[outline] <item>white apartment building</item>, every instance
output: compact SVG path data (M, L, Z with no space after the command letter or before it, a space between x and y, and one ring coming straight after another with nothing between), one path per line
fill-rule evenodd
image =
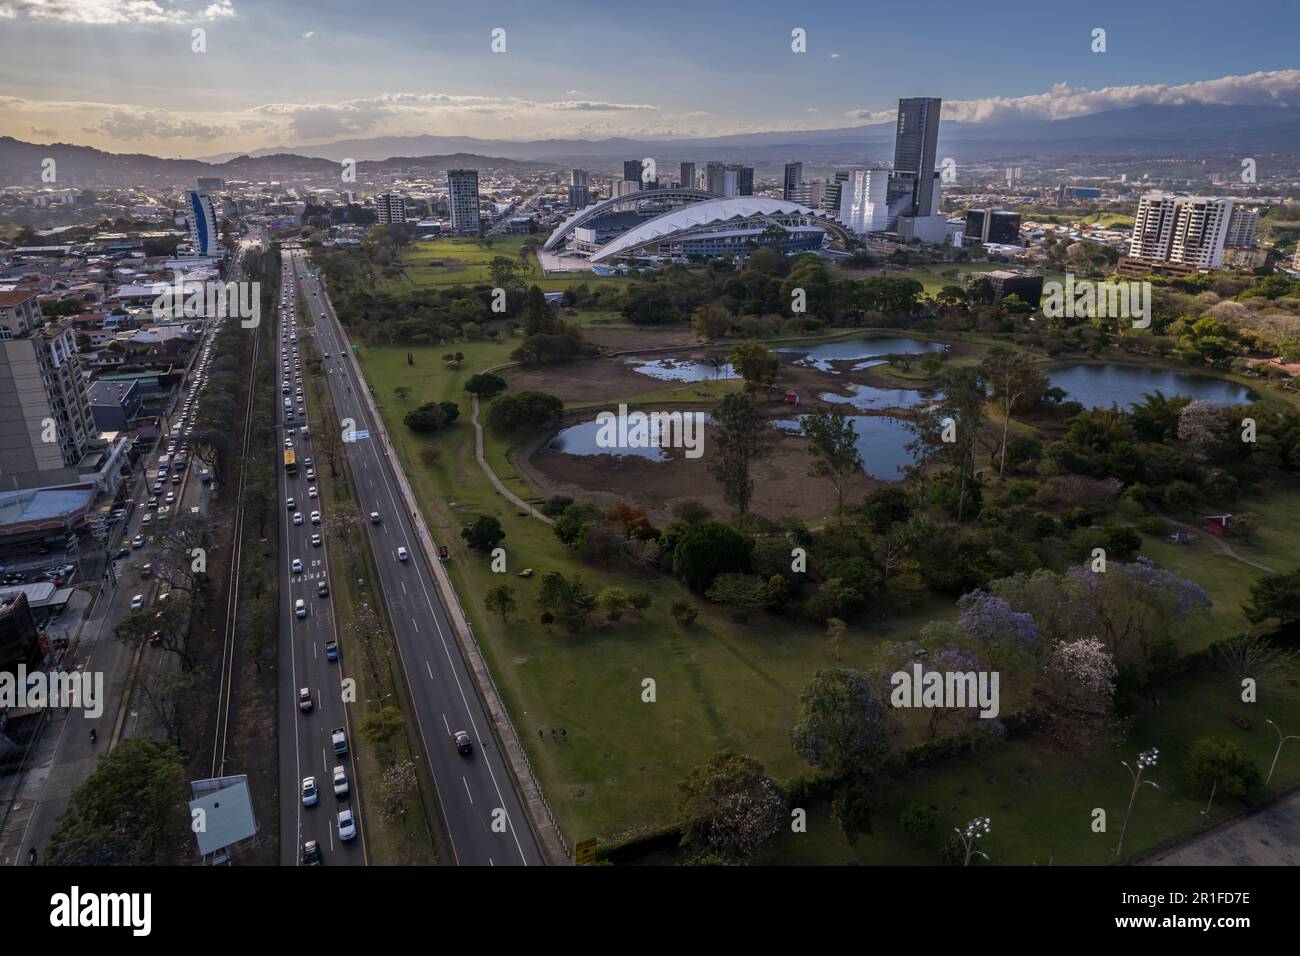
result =
M1203 268L1215 268L1220 265L1233 207L1233 199L1199 196L1178 196L1170 193L1154 192L1145 195L1140 199L1130 243L1130 257L1153 262L1172 262Z
M1234 204L1229 220L1225 242L1225 247L1251 247L1255 245L1256 239L1256 232L1259 216L1259 208L1248 208Z
M838 209L840 222L857 234L886 231L889 219L887 191L890 171L885 167L852 169L848 171L847 178L840 186L840 201Z
M394 192L387 192L376 195L374 199L378 223L383 224L404 223L406 219L406 209L405 198L402 194Z

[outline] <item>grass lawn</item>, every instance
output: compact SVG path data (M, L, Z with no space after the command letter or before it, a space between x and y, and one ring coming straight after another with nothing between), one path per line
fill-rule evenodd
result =
M403 257L404 275L387 280L380 285L382 290L397 293L417 288L436 288L490 281L491 275L490 266L493 258L504 257L524 266L523 280L529 285L536 284L544 291L561 291L585 282L592 287L629 282L626 277L601 277L592 273L580 272L556 276L543 276L534 256L520 257L520 251L527 240L544 241L544 236L511 235L492 239L489 247L475 240L447 238L413 243L405 251Z
M368 380L380 383L381 410L435 538L451 548L450 570L547 795L570 839L594 835L606 840L669 820L676 782L717 749L730 746L755 755L782 777L800 771L801 763L789 745L788 731L797 718L798 694L818 667L836 664L822 629L798 621L766 620L749 627L733 623L672 580L658 577L639 583L586 566L560 546L550 529L532 518L521 518L493 491L473 460L473 437L463 380L475 371L502 361L507 346L466 342L461 370L446 370L439 358L442 348L413 349L415 366L406 365L404 348L358 350ZM611 585L648 588L655 598L643 621L630 615L604 630L593 624L577 637L540 626L532 603L542 574L551 570L580 575L596 591ZM851 632L841 651L844 666L865 666L880 640L908 637L924 622L954 611L936 601L905 617ZM506 530L508 576L493 575L487 560L466 550L458 534L471 515L494 514ZM400 420L408 409L432 400L461 402L462 418L448 433L429 441L407 430ZM515 588L518 607L507 625L483 609L480 595L503 580ZM696 626L684 631L671 622L669 604L690 599L702 612ZM504 481L514 474L503 458L507 443L492 436L486 449ZM642 681L655 680L656 702L642 703ZM440 450L435 464L424 464L419 452L427 444ZM402 384L414 390L404 405L390 394ZM567 729L565 743L550 739L552 726ZM514 576L525 567L535 572L528 580Z
M980 755L964 755L916 772L883 799L873 818L874 832L850 847L825 806L810 808L808 833L782 835L772 855L785 864L845 864L929 865L940 861L939 846L953 828L977 816L990 816L993 831L979 843L994 865L1102 865L1112 862L1130 791L1131 777L1119 761L1134 763L1138 751L1159 747L1159 763L1143 777L1159 784L1159 790L1143 786L1124 842L1126 859L1167 846L1300 784L1300 749L1282 756L1270 787L1248 794L1248 800L1218 797L1209 816L1201 816L1207 801L1193 791L1186 772L1191 745L1205 736L1227 739L1242 747L1265 776L1273 758L1278 736L1263 720L1269 716L1285 727L1300 719L1300 697L1264 694L1256 705L1240 704L1234 684L1222 671L1206 671L1183 677L1160 688L1157 701L1136 715L1127 746L1080 758L1053 752L1037 739L1016 739ZM932 808L938 822L933 832L919 839L908 834L898 822L903 809L913 802ZM1093 808L1106 810L1106 833L1092 832ZM1248 720L1248 730L1236 725L1239 718Z

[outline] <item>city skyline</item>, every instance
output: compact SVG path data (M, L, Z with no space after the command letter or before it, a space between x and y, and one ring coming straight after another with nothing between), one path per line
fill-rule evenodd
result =
M1281 28L1261 35L1203 30L1218 8L1197 0L1176 19L1106 1L1077 14L1015 4L1000 17L973 17L956 3L936 4L934 36L881 48L870 37L906 33L907 13L884 9L846 23L844 4L794 13L774 3L751 3L743 17L722 9L692 7L683 32L674 2L633 20L577 4L551 4L544 13L505 6L441 10L435 19L406 3L381 20L358 20L337 9L240 1L129 4L113 0L50 3L0 2L11 54L0 67L0 134L31 142L66 142L118 151L192 158L271 147L322 144L341 139L432 134L506 140L684 137L767 131L833 129L892 121L899 97L942 96L945 120L994 124L1030 119L1055 119L1141 105L1300 105L1300 74ZM1013 47L1015 68L972 75L961 67L966 51ZM1279 23L1300 22L1300 14L1283 4L1261 1L1250 9ZM1106 29L1107 52L1092 53L1092 30ZM791 51L795 29L806 31L806 53ZM502 54L491 51L495 29L504 29ZM1160 45L1132 40L1155 33L1166 38ZM203 29L202 53L194 52L194 29ZM74 46L88 55L70 61L65 52ZM59 61L57 76L43 66Z

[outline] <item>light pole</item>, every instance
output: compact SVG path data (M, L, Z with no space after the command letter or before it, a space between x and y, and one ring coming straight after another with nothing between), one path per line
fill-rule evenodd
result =
M1283 746L1287 740L1296 739L1300 739L1300 735L1291 735L1283 736L1282 731L1273 720L1266 718L1266 722L1274 727L1279 735L1279 743L1268 775L1265 782L1266 787L1270 781L1277 764Z
M1125 835L1138 790L1143 782L1141 778L1144 771L1147 767L1155 766L1158 760L1158 748L1153 747L1148 751L1138 754L1136 771L1125 761L1121 761L1133 779L1133 786L1128 807L1122 828L1116 852L1117 856L1121 855ZM1144 781L1155 789L1159 789L1158 784L1151 781Z
M977 817L971 820L964 829L954 826L954 832L958 834L964 848L964 857L963 866L969 866L973 856L977 855L988 861L988 855L976 848L976 842L991 831L990 818L986 817L981 818Z
M394 696L395 692L391 692L382 696L376 700L374 699L366 699L367 703L379 703L379 715L381 735L386 731L383 712L384 709L383 702L390 697Z

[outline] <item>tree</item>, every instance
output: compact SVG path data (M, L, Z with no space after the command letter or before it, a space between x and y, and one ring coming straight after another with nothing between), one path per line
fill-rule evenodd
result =
M441 430L456 420L459 415L459 406L453 402L428 402L407 413L403 420L406 425L414 431L421 433L431 433Z
M1261 774L1257 766L1239 746L1229 741L1215 738L1202 738L1193 745L1188 764L1188 774L1196 791L1200 796L1209 798L1218 791L1234 797L1242 797L1261 783Z
M494 517L479 515L474 521L462 528L461 535L471 549L484 553L488 553L498 546L506 535L498 519Z
M72 792L66 811L59 817L45 853L45 863L58 866L173 865L177 863L177 849L190 839L186 806L189 796L182 757L175 743L138 737L119 741L100 761L94 772Z
M744 380L746 391L753 392L764 384L772 382L779 366L778 360L761 341L749 340L735 346L730 356L730 362Z
M722 489L724 500L741 515L746 514L752 497L754 484L751 469L752 462L759 457L765 445L766 424L749 396L733 393L723 397L714 416L713 441L714 449L707 467Z
M1114 698L1117 670L1112 656L1103 643L1095 638L1082 638L1069 642L1055 640L1042 670L1037 691L1045 717L1045 729L1052 740L1066 751L1081 751L1104 742L1114 729Z
M1255 625L1275 620L1279 629L1287 628L1300 622L1300 569L1287 573L1267 575L1252 582L1250 587L1251 601L1243 610L1248 620Z
M697 335L701 338L709 341L713 341L726 335L731 326L734 317L719 301L712 301L700 306L694 313L692 317L692 325Z
M201 690L204 677L199 669L172 671L156 666L144 666L137 687L152 717L178 748L183 747L182 730L186 727L185 714L186 708L193 703Z
M716 576L705 594L709 600L723 607L734 620L743 623L747 622L751 616L762 611L770 600L770 589L768 583L759 575L727 572Z
M467 380L463 388L472 395L477 395L481 397L491 397L507 388L507 382L498 375L491 373L476 373Z
M678 785L677 815L682 827L682 846L698 854L711 854L738 864L753 859L784 825L786 812L780 788L766 773L762 763L730 749L713 754L706 763L693 769Z
M413 390L408 386L398 386L393 389L394 394L398 401L404 404L409 398ZM313 381L318 382L319 378Z
M559 416L564 411L564 402L557 397L537 391L527 390L495 399L489 407L487 416L488 424L496 431L514 431L527 427L539 426Z
M861 472L863 464L857 445L856 426L840 406L830 410L817 410L803 417L801 432L808 441L807 450L811 460L809 471L810 476L828 478L837 492L837 514L842 512L845 487L850 479Z
M185 646L190 617L189 608L182 595L145 608L129 611L119 621L114 633L120 641L130 647L135 648L148 642L153 643L161 649L175 654L180 658L183 668L187 670L193 667L193 660Z
M981 371L985 380L989 383L992 398L999 404L1004 418L999 459L999 476L1005 471L1008 434L1014 412L1031 407L1039 402L1049 386L1048 380L1032 357L1027 354L998 346L991 349L981 363Z
M585 627L589 613L597 607L597 598L585 585L577 575L568 580L559 572L549 572L543 577L539 594L536 600L538 606L571 633L577 633Z
M375 712L367 715L362 722L362 734L369 741L376 744L383 743L392 739L403 732L405 725L405 718L403 714L398 708L389 706L382 706Z
M485 594L484 601L485 607L490 611L497 613L502 619L503 624L507 624L510 615L515 611L517 607L514 588L508 585L503 584L492 588Z
M641 536L651 530L651 525L645 508L632 505L626 502L620 501L614 505L609 514L609 520L623 530L625 539L630 539L635 536Z
M1211 646L1216 656L1232 676L1234 687L1240 690L1245 679L1251 679L1260 687L1283 687L1288 680L1297 652L1274 643L1263 635L1240 633Z
M679 600L673 602L670 609L670 612L675 622L680 626L684 628L688 627L694 623L698 616L698 609L686 601Z
M601 591L598 597L599 606L605 611L608 620L613 621L619 620L630 605L627 592L622 587L607 587Z
M673 572L697 593L705 592L719 573L747 571L751 546L750 540L730 526L716 522L706 522L702 524L687 527L680 535L673 550Z

